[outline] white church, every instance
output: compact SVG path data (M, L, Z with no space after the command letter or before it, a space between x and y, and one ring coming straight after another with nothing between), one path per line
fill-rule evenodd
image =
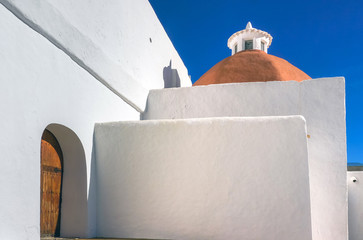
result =
M83 0L79 1L63 0L0 0L0 114L1 132L0 139L0 239L13 240L38 240L45 237L80 238L124 238L202 240L242 239L259 240L363 240L363 174L359 168L347 169L345 106L345 79L341 77L313 79L284 59L268 54L273 37L267 32L254 28L251 23L228 38L227 45L231 50L231 56L218 63L208 71L192 86L187 70L151 6L147 0Z

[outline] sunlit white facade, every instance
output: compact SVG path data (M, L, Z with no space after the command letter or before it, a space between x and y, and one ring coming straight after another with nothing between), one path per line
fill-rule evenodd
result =
M148 1L60 1L52 0L34 1L0 0L0 70L1 76L0 101L2 133L0 137L1 164L0 171L0 239L39 239L41 234L40 219L40 201L41 138L45 129L53 133L60 145L64 159L60 228L60 237L104 237L166 239L283 239L348 240L348 209L346 159L345 81L342 77L316 79L304 81L239 83L192 87L188 72ZM253 49L267 52L272 40L271 34L253 28L249 22L245 29L232 35L227 43L233 54L239 51ZM360 176L349 173L348 182L352 205L349 212L360 213ZM351 239L360 239L360 223L354 215L349 225Z

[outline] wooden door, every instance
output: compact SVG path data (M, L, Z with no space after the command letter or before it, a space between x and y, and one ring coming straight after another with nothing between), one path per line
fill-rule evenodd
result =
M42 136L41 145L41 207L40 222L41 236L59 236L60 232L60 213L61 199L63 159L62 152L58 142L54 135L49 130L45 130Z

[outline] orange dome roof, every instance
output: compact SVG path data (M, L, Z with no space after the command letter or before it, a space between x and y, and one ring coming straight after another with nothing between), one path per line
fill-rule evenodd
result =
M304 80L311 79L308 75L285 60L275 56L271 55L259 50L245 50L237 53L221 61L214 66L196 81L192 86L227 83L248 82L255 82L278 81L287 81L294 80L299 82Z

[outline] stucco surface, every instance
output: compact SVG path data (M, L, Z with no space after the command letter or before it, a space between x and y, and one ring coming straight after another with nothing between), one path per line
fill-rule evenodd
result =
M362 221L363 217L363 211L362 207L363 199L363 171L347 171L348 196L349 208L348 214L349 218L349 240L358 240L362 239L363 233L363 225Z
M33 240L39 240L40 208L40 151L41 135L48 124L57 123L65 126L72 130L78 138L84 150L83 154L86 162L81 163L84 171L75 177L76 182L72 186L85 183L82 196L83 202L79 209L87 209L81 214L69 219L68 228L61 227L61 233L65 236L95 236L95 214L94 175L91 171L94 123L98 122L122 120L139 120L139 113L112 92L77 64L67 55L42 36L23 23L4 7L0 4L0 71L1 75L0 100L0 115L1 123L0 146L1 152L0 185L1 192L0 199L0 239L22 240L26 239ZM56 135L63 149L80 150L72 148L66 137L68 130ZM78 192L73 192L73 196L67 199L68 203L79 200ZM70 163L65 160L65 168L79 164L74 162ZM68 156L75 153L66 151L63 153ZM69 208L68 217L73 210ZM72 214L79 214L76 210Z
M99 236L141 238L174 239L297 239L305 240L311 238L308 162L305 121L301 116L284 117L226 118L124 122L96 124L95 137L99 199L98 203L97 222Z
M97 0L88 1L84 0L78 1L67 0L63 1L43 0L24 1L20 0L0 0L1 3L32 28L41 34L67 54L78 64L103 84L140 112L144 110L147 96L149 89L162 88L170 82L176 81L165 72L173 70L177 72L178 83L182 86L190 86L191 82L188 76L188 72L158 19L150 4L147 0L124 0L120 1L116 0L101 1Z
M301 115L305 117L307 123L308 139L311 200L313 239L347 239L347 218L348 213L346 177L346 149L345 94L344 77L307 80L299 83L294 81L279 82L220 84L187 88L156 90L150 91L146 111L142 114L142 119L178 119L213 117L260 116Z

